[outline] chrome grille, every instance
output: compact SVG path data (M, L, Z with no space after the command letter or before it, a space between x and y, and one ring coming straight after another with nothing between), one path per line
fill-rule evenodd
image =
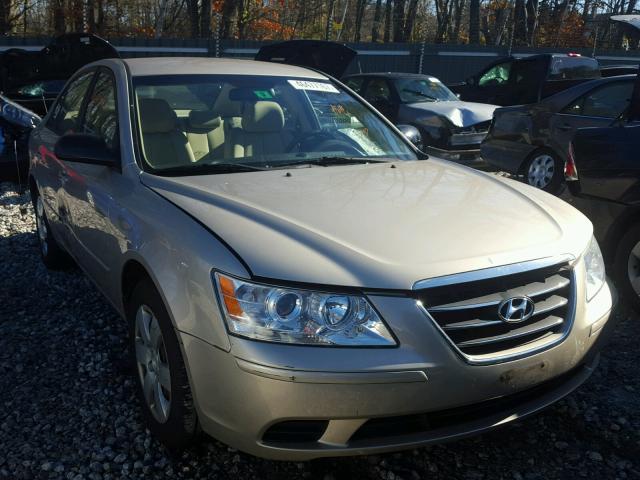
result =
M418 297L423 308L456 350L471 361L486 362L528 354L560 342L567 335L573 320L574 298L573 271L568 263L492 278L431 288L418 291ZM506 322L500 318L498 311L502 302L515 297L526 297L535 303L532 316L524 321Z

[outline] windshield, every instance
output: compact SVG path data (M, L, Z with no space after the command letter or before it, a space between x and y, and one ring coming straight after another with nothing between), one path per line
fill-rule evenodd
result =
M133 80L139 119L141 145L145 161L156 173L175 174L223 173L280 168L290 165L332 165L390 160L416 160L417 156L407 142L387 126L378 116L349 94L328 81L281 77L221 75L177 75L157 77L138 77Z
M45 95L57 95L61 91L67 80L52 80L48 81L38 82L22 86L16 91L20 95L38 97Z
M456 101L459 99L450 90L435 77L426 77L422 78L400 78L395 80L396 89L397 89L402 103L410 103L430 101Z

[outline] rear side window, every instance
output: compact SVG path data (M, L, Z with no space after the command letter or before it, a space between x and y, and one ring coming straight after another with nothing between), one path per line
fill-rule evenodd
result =
M495 86L504 84L508 82L511 69L512 65L512 61L508 61L496 65L492 67L479 77L478 86L482 87Z
M87 103L84 123L83 127L85 133L98 136L104 140L108 148L115 152L118 148L119 144L115 86L115 82L112 75L105 71L101 71L98 75L92 92Z
M378 102L391 102L391 94L389 86L386 80L382 78L375 78L371 79L367 85L363 96L367 101L375 103Z
M345 85L352 89L353 90L358 93L361 93L361 89L363 84L364 78L362 77L351 77L353 78L349 78L344 81Z
M46 126L58 135L62 135L69 132L79 132L79 119L82 103L95 72L91 71L83 74L71 82L56 103L52 114Z
M633 88L633 83L629 81L625 82L618 82L600 87L581 97L565 108L561 113L595 117L611 118L612 119L616 118L626 110L629 104Z
M567 80L591 78L598 78L601 76L598 62L595 59L586 57L553 57L551 63L548 80Z

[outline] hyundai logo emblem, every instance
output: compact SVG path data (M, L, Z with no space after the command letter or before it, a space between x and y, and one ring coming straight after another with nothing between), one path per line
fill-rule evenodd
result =
M498 315L501 320L508 323L517 323L526 321L533 315L535 308L535 304L529 297L523 296L518 296L507 299L501 302L498 308Z

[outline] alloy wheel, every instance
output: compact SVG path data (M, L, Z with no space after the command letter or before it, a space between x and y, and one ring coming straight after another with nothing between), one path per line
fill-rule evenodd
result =
M630 284L636 295L640 296L640 242L638 242L632 249L629 254L628 263L628 279Z
M532 160L527 173L527 179L529 184L538 188L542 189L548 186L551 182L555 173L555 162L554 158L546 154L542 154L537 156Z
M138 372L145 402L156 420L160 423L165 423L168 419L171 407L171 377L166 348L158 320L151 309L145 305L141 305L137 310L135 322L135 352Z
M45 218L44 207L43 202L41 196L38 195L36 202L36 223L39 242L42 253L45 258L48 253L48 231L46 222Z

